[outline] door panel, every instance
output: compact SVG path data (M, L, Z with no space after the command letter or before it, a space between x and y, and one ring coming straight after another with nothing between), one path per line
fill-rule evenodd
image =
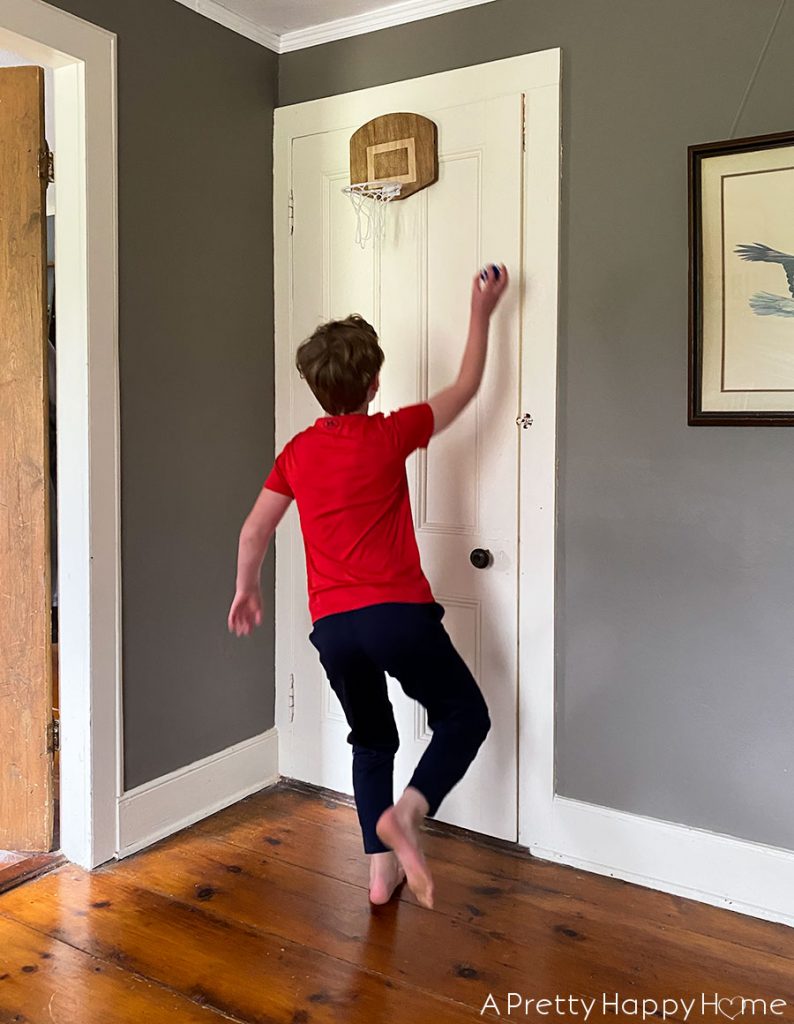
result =
M40 67L0 68L0 365L0 752L0 848L23 850L50 850L53 826L52 753L47 749L52 709L49 537L49 489L46 332L46 241L45 182L39 175L39 157L44 148L44 78Z
M386 355L380 399L384 411L422 400L455 379L467 334L471 276L485 260L507 263L514 275L513 293L495 318L485 382L479 395L455 425L409 459L408 468L416 528L424 569L445 612L445 626L484 691L494 726L471 771L442 806L438 818L500 838L517 838L517 428L520 343L517 292L520 279L522 168L521 135L522 96L516 95L429 113L439 128L439 180L435 185L388 208L382 244L363 251L355 245L355 214L340 190L347 180L349 137L353 129L300 138L293 145L294 229L292 263L292 350L322 320L356 311L374 322ZM305 780L350 793L351 774L346 722L305 635L311 628L306 610L305 571L296 516L289 527L295 679L294 773ZM430 739L424 710L404 696L397 682L390 680L390 693L402 741L395 768L395 787L403 787ZM291 382L292 434L320 415L313 397L295 373ZM489 548L495 561L487 570L475 570L468 557L474 547Z
M410 469L415 520L423 566L439 602L446 608L445 626L485 694L493 727L470 772L441 806L439 819L504 839L517 839L517 555L519 352L520 342L516 295L520 281L522 168L521 130L522 98L518 95L450 109L435 114L442 143L437 184L419 194L414 212L410 200L393 206L381 249L383 310L380 327L387 359L382 401L388 408L423 400L452 381L458 370L467 332L471 276L485 261L505 262L514 274L514 287L494 320L484 381L477 398L450 429L433 438L426 452L418 452ZM404 784L429 741L423 711L415 709L394 684L390 688L402 739L395 766L398 784ZM402 242L403 220L417 216L425 222L417 233L424 251L424 267ZM468 555L477 547L491 551L494 564L483 570L474 568ZM406 322L409 315L417 326L409 333Z

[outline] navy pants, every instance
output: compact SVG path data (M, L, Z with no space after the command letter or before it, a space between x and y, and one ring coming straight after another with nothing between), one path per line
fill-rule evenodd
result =
M424 706L433 735L409 782L428 800L430 816L435 814L445 796L462 778L487 735L491 722L482 693L462 658L455 649L441 621L445 610L437 603L385 603L323 617L316 622L309 639L317 649L329 681L342 706L350 729L347 739L353 750L353 786L366 854L387 851L374 829L382 812L393 804L393 762L400 740L387 690L386 673L398 680L406 694Z

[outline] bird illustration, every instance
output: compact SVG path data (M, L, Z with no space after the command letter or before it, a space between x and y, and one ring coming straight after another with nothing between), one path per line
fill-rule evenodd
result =
M761 316L773 316L794 317L794 255L787 254L774 249L762 243L757 242L750 245L740 245L735 248L734 253L745 261L775 263L780 264L785 272L791 297L780 296L767 292L758 292L750 297L749 304L755 314Z

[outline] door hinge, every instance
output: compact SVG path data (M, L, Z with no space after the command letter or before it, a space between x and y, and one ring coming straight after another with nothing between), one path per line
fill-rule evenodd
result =
M526 94L522 94L521 101L521 117L522 121L521 125L522 151L526 153Z
M45 141L45 148L39 154L39 178L49 184L54 182L54 155Z
M288 700L289 721L291 724L294 720L295 712L295 685L294 674L290 673L290 680Z
M292 188L289 193L288 211L289 223L289 231L291 237L294 232L294 194Z
M524 429L526 429L533 425L533 419L530 413L524 413L523 415L519 416L516 420L516 424Z
M60 751L60 723L59 719L54 717L49 724L48 729L47 746L49 753L54 753Z

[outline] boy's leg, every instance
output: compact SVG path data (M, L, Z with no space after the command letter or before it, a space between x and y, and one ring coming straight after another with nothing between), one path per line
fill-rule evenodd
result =
M428 804L427 815L435 815L444 799L466 773L490 730L491 722L486 702L476 681L439 620L435 639L427 644L421 664L407 666L401 684L406 693L425 707L429 726L433 735L408 784L423 794Z
M433 736L404 793L394 807L384 812L378 826L378 834L397 854L406 870L409 884L420 903L428 907L433 906L433 882L420 847L419 828L426 814L435 814L445 796L464 775L489 731L490 723L487 707L481 692L465 663L453 646L441 622L444 612L440 605L412 605L395 604L372 607L368 633L371 657L384 669L398 679L407 695L419 701L426 709Z
M377 837L376 824L383 811L393 804L393 771L394 757L399 746L399 738L388 693L384 672L358 647L352 621L355 611L332 616L318 621L310 637L311 641L318 651L329 682L340 702L350 729L347 739L353 749L353 785L357 811L366 854L388 853L389 848Z
M377 836L376 827L378 819L385 809L393 804L393 766L396 749L376 749L353 743L353 786L358 817L364 843L364 849L367 854L376 854L386 852L390 849Z
M429 815L434 815L447 794L464 776L490 729L490 717L481 691L464 661L455 648L441 622L444 612L440 605L381 605L382 609L391 609L391 622L385 622L380 631L384 655L378 664L398 680L406 694L424 706L432 737L411 778L409 786L419 791L427 801Z

